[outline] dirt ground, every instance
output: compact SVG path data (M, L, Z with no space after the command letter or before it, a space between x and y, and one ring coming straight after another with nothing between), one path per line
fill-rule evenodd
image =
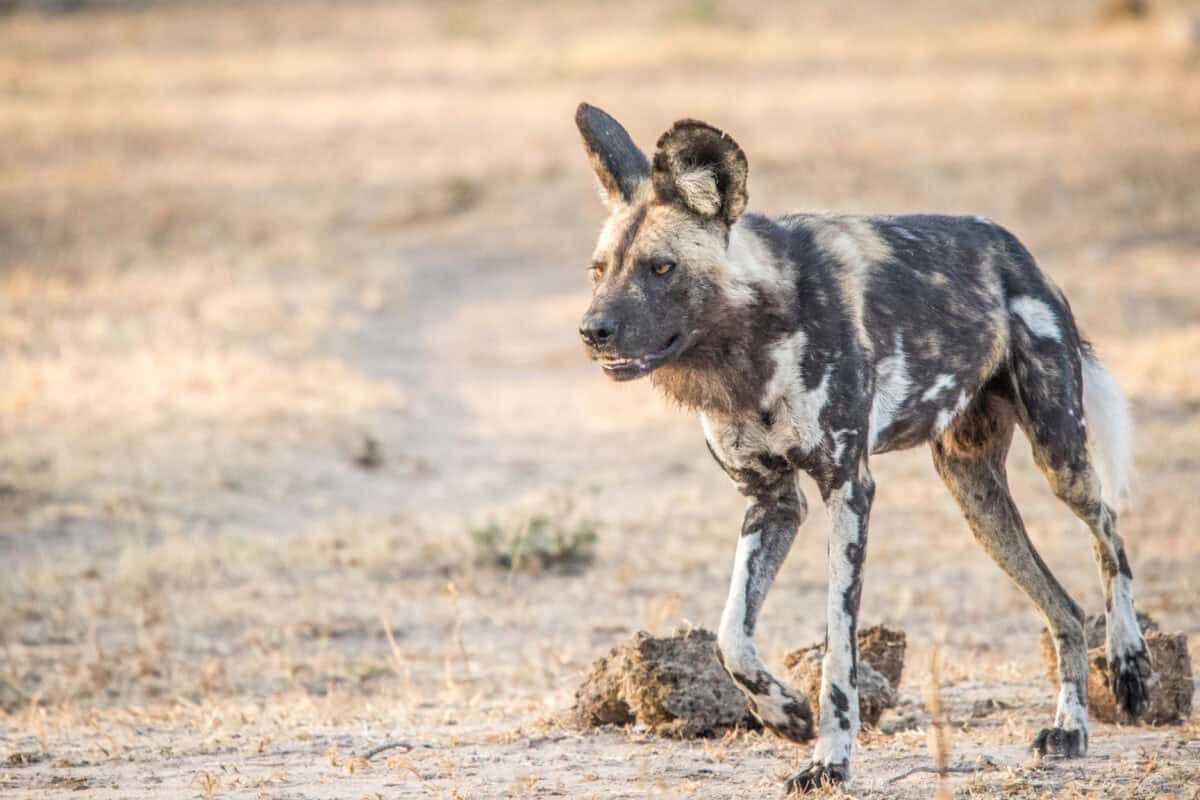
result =
M1093 2L848 2L754 8L726 2L519 3L127 4L63 14L20 11L0 18L0 796L25 798L769 797L810 752L758 732L678 743L631 730L576 731L561 720L590 661L636 631L717 625L743 503L706 454L696 419L669 406L644 382L614 386L583 358L574 328L588 297L585 268L602 213L571 117L584 98L617 114L647 148L674 118L703 117L733 133L749 154L751 208L985 214L1015 230L1070 297L1080 322L1130 394L1138 426L1136 503L1123 519L1140 609L1192 637L1191 656L1200 665L1200 288L1200 8L1155 1L1150 17L1105 20ZM951 765L978 767L949 780L958 797L1200 797L1200 721L1162 729L1094 724L1087 760L1031 763L1025 746L1053 715L1053 691L1042 675L1034 610L978 548L922 449L880 458L862 620L905 628L910 639L900 726L863 735L849 794L870 799L932 797L928 766L930 655L940 641ZM825 515L812 513L766 606L758 642L771 663L823 636ZM1074 597L1092 612L1103 607L1088 534L1050 494L1021 445L1011 457L1012 483L1038 548ZM492 566L472 531L519 527L533 515L596 533L593 563L567 572ZM408 743L364 760L363 752L393 740Z

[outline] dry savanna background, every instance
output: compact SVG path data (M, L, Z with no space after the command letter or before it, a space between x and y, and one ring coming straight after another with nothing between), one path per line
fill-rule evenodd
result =
M733 133L749 155L752 209L987 214L1019 234L1070 298L1080 323L1129 394L1138 428L1136 499L1123 518L1139 609L1200 644L1200 6L1175 2L824 2L764 5L698 0L663 2L146 3L0 2L0 795L17 798L736 797L771 796L811 752L754 730L689 741L660 738L637 726L580 730L563 716L590 662L636 632L717 626L744 504L707 455L695 417L671 407L644 382L615 386L582 356L575 328L589 296L585 267L603 214L571 117L581 99L611 110L647 148L676 117L701 117ZM1200 722L1158 727L1093 724L1087 760L1031 762L1025 745L1053 718L1054 697L1038 656L1039 617L977 546L922 449L880 457L862 619L904 629L910 642L899 707L909 723L863 733L850 796L931 797L931 766L931 688L944 703L950 789L960 797L1196 797L1200 783ZM758 644L770 664L824 636L826 517L806 479L812 512L764 610ZM1088 533L1051 495L1018 441L1010 476L1034 540L1069 592L1092 613L1104 608Z

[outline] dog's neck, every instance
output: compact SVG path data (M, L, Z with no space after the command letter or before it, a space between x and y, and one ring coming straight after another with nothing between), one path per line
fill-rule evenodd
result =
M789 261L785 244L788 232L769 219L750 214L732 226L724 259L723 279L716 285L697 328L699 337L678 360L653 372L652 382L679 405L713 416L727 418L763 413L764 390L775 368L768 354L771 343L800 329L805 302L802 294L800 266Z

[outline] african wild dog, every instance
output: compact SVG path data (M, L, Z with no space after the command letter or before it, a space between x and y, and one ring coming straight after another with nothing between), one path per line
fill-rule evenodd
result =
M858 727L856 625L873 488L869 456L930 442L935 468L961 506L975 537L1040 610L1055 637L1061 682L1054 726L1041 731L1032 746L1043 753L1082 757L1087 749L1086 654L1082 611L1057 582L1030 542L1007 485L1004 465L1015 427L1021 426L1052 489L1090 528L1103 582L1112 691L1129 719L1146 707L1152 666L1133 608L1130 570L1114 513L1130 464L1130 423L1123 395L1078 331L1067 301L1014 236L991 221L978 217L793 214L773 219L746 212L747 157L728 135L700 121L679 120L660 139L650 162L614 118L583 103L575 118L610 212L592 258L593 299L579 329L592 358L616 381L644 376L685 407L698 410L710 453L749 501L718 636L720 657L764 726L795 742L812 738L810 704L767 670L752 641L759 609L808 509L796 483L798 470L813 477L832 516L826 640L817 741L810 766L787 781L789 792L845 780Z

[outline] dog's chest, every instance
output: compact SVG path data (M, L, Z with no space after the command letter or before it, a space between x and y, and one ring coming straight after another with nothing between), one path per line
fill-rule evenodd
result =
M717 460L730 472L747 472L765 476L799 468L806 469L817 462L825 462L839 450L838 437L826 429L824 422L830 399L830 372L826 372L812 389L799 379L768 387L759 411L732 419L723 419L702 415L701 420L705 437Z
M798 330L772 344L766 353L772 365L771 377L764 383L757 409L733 419L702 418L704 433L714 455L728 471L745 473L737 479L800 469L812 474L825 473L853 449L860 428L865 429L865 412L859 421L851 407L857 399L848 396L845 358L831 357L826 348L814 349L805 330ZM840 363L840 371L833 366Z

